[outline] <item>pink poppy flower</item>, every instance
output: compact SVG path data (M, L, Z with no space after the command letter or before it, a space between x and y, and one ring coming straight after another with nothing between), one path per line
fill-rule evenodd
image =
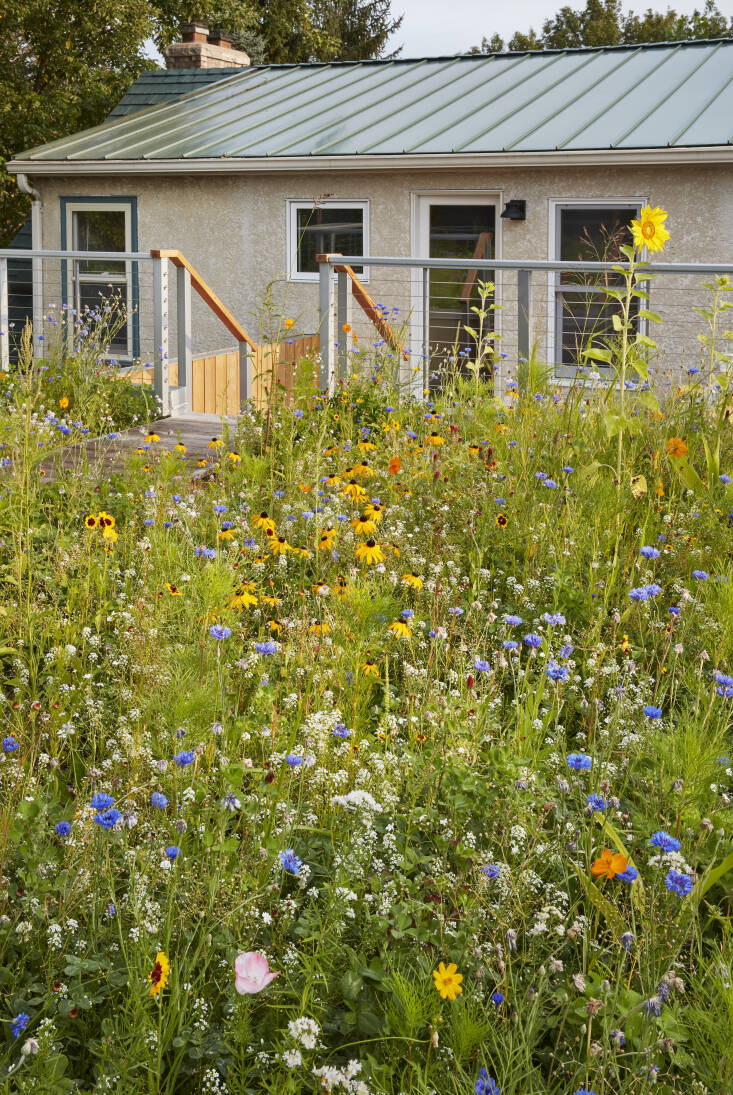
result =
M279 975L279 971L270 971L267 958L259 952L246 952L238 955L235 961L235 987L237 992L241 994L257 994Z

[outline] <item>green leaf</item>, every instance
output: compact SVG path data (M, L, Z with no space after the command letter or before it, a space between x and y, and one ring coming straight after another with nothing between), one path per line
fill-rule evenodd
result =
M662 317L655 313L647 309L640 309L638 312L639 319L640 318L646 319L653 322L662 322Z
M602 915L617 938L621 936L626 929L626 925L617 910L601 891L599 887L573 863L574 868L588 899Z
M612 354L610 350L597 347L591 347L588 349L583 351L582 356L584 357L611 363L612 359Z
M623 325L621 317L616 313L612 313L612 323L614 331L619 332L623 330Z
M645 391L639 394L638 399L639 403L655 413L660 414L660 407L656 396L650 391Z
M692 896L698 901L728 872L733 870L733 853L729 853L716 867L708 869L693 891Z
M641 333L638 333L635 340L635 345L656 349L657 347L657 343L647 336Z

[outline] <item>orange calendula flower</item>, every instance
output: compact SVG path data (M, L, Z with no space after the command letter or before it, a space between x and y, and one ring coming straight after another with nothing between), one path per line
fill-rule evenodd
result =
M600 856L591 866L591 874L597 877L603 877L611 879L616 875L624 872L628 866L628 862L624 856L619 853L615 853L608 849L604 849Z
M678 437L670 437L666 444L666 450L669 455L674 458L680 458L685 456L688 451L687 445L683 439Z
M659 207L647 206L642 207L639 218L631 221L634 246L637 250L641 250L646 246L650 252L662 251L666 242L670 237L670 233L663 225L669 214Z
M342 331L346 334L350 333L352 328L351 328L350 324L346 323L345 323L343 324L342 325Z
M286 330L290 330L294 325L294 320L290 318L289 318L284 321L284 326Z
M432 975L434 980L435 987L442 999L455 1000L458 994L462 993L462 989L461 984L463 980L463 975L457 972L457 965L454 963L450 963L446 966L444 962L440 962L437 970L434 970Z
M373 565L384 562L385 557L381 547L374 539L369 539L356 546L355 555L358 561L366 563L368 565Z
M166 987L170 972L170 965L167 957L164 952L157 952L155 966L148 976L148 980L151 986L149 992L150 996L156 996Z
M391 458L389 462L388 469L390 474L395 475L400 471L402 465L400 456L396 456Z

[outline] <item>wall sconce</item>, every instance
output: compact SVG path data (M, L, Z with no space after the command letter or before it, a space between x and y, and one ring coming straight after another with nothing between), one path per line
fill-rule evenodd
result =
M503 219L507 219L517 221L522 221L526 220L526 200L522 199L512 199L507 201L504 209L500 216Z

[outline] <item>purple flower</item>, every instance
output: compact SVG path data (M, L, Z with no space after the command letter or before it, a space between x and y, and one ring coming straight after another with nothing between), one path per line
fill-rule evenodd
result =
M487 877L490 881L500 876L500 867L495 864L487 864L482 870L483 875Z
M303 764L303 757L297 754L293 753L289 753L285 758L285 762L291 767L295 768Z
M22 1012L11 1021L10 1028L13 1038L17 1039L26 1028L30 1020L30 1016L26 1012Z
M570 676L570 670L566 667L559 664L555 660L551 659L548 663L545 673L551 680L566 682Z
M523 621L521 617L517 615L508 614L504 616L504 621L507 626L513 627L521 625Z
M566 643L561 647L559 652L559 656L563 658L569 658L575 650L573 643Z
M474 1090L476 1095L501 1095L501 1090L497 1085L493 1078L488 1073L485 1067L481 1067L479 1071Z
M474 662L474 667L477 672L486 673L490 672L490 664L488 661L478 658L476 658Z
M195 757L193 751L184 750L174 755L173 759L175 764L179 767L184 767L193 764Z
M5 753L10 753L16 751L19 747L19 743L13 735L8 735L3 738L2 742L2 746Z
M551 626L563 626L566 622L566 618L561 613L557 612L555 613L544 613L542 618L544 622Z
M347 729L346 725L342 723L338 723L334 728L331 735L340 739L348 739L351 735L351 731Z
M57 835L63 838L68 836L71 830L71 826L69 822L64 820L59 822L55 827L55 831Z
M693 570L692 573L693 578L700 581L704 581L709 579L709 574L702 570Z
M91 807L96 810L101 811L105 810L114 805L114 798L107 793L102 792L98 792L91 798Z
M259 642L255 644L255 651L262 656L272 655L276 653L278 649L277 643L272 641L267 641L263 642Z
M106 830L110 830L114 828L121 816L120 811L114 808L97 813L94 818L94 822Z
M557 489L558 484L553 480L549 478L543 479L543 484L546 488L553 489Z
M160 809L165 809L168 804L168 800L166 796L159 792L153 792L151 795L151 805Z
M220 642L231 636L232 632L230 628L224 625L214 624L209 629L209 634L216 640Z
M181 852L180 847L171 845L166 848L165 853L167 858L172 862L176 860L180 856Z
M503 993L497 991L497 992L492 993L491 998L492 1002L498 1007L504 1002L505 997Z
M615 877L620 880L632 884L638 877L639 872L636 868L629 864L623 872L618 873Z
M605 798L601 795L596 793L592 793L587 796L587 801L588 807L591 812L597 812L602 813L606 811L607 806Z
M533 649L537 649L541 647L543 642L542 637L534 633L528 633L523 638L524 643L529 647Z
M517 650L520 644L516 641L512 640L506 640L502 642L502 648L509 650Z

